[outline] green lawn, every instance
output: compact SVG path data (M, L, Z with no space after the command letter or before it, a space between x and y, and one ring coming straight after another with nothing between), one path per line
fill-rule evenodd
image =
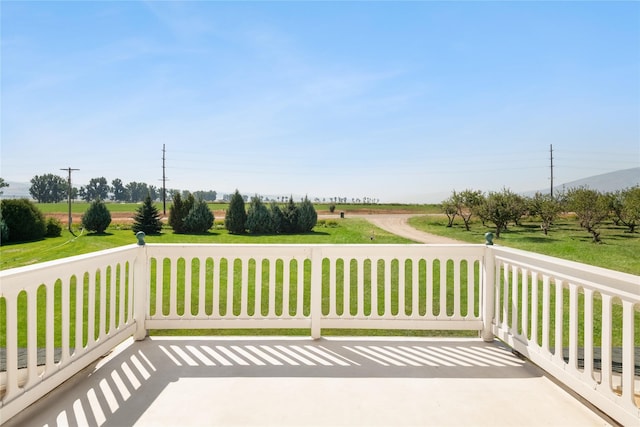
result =
M146 236L146 243L213 243L236 244L263 244L276 243L289 244L293 243L302 244L389 243L412 243L408 240L394 235L372 225L364 219L351 218L339 219L334 220L320 221L311 233L288 235L236 235L230 234L218 224L216 228L206 234L196 235L174 234L170 228L165 228L160 236ZM136 237L128 225L112 225L104 235L84 234L74 237L65 229L61 237L44 239L39 241L4 245L0 247L0 270L12 268L91 252L136 243ZM371 240L371 235L375 235L375 239Z

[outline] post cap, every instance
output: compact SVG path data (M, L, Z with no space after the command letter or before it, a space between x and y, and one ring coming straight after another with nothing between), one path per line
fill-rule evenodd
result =
M484 234L484 236L486 241L486 245L491 245L495 244L493 242L494 235L492 234L494 233L488 232Z
M144 237L145 239L145 233L141 231L140 231L136 233L136 237L138 240L137 244L140 246L144 246L145 244Z

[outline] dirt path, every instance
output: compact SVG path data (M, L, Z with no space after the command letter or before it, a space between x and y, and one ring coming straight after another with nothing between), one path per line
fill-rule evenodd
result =
M422 243L435 244L460 244L465 242L428 233L415 229L408 224L408 219L413 216L417 216L414 214L379 214L363 215L353 214L349 217L357 217L365 219L374 225L389 232L414 241Z

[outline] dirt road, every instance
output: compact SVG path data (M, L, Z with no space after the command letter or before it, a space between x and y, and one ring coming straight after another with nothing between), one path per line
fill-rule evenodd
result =
M418 230L412 227L408 223L408 219L415 214L373 214L369 215L349 214L349 217L357 217L365 219L374 225L389 232L414 241L422 243L435 244L460 244L465 242L449 238L435 235Z

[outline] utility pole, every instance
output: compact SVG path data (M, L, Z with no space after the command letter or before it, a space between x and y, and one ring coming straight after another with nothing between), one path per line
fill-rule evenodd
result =
M71 201L72 186L71 183L71 172L74 171L79 171L79 169L73 169L70 167L66 168L59 169L68 172L68 229L71 234L75 236L75 235L72 230L71 226L72 222Z
M553 197L553 189L554 185L553 183L554 179L553 168L553 147L551 143L550 148L550 194L552 199Z
M165 155L166 151L165 148L165 144L163 144L162 154L163 152L162 161L162 179L163 185L162 189L163 199L163 214L166 215L166 185L165 164Z

